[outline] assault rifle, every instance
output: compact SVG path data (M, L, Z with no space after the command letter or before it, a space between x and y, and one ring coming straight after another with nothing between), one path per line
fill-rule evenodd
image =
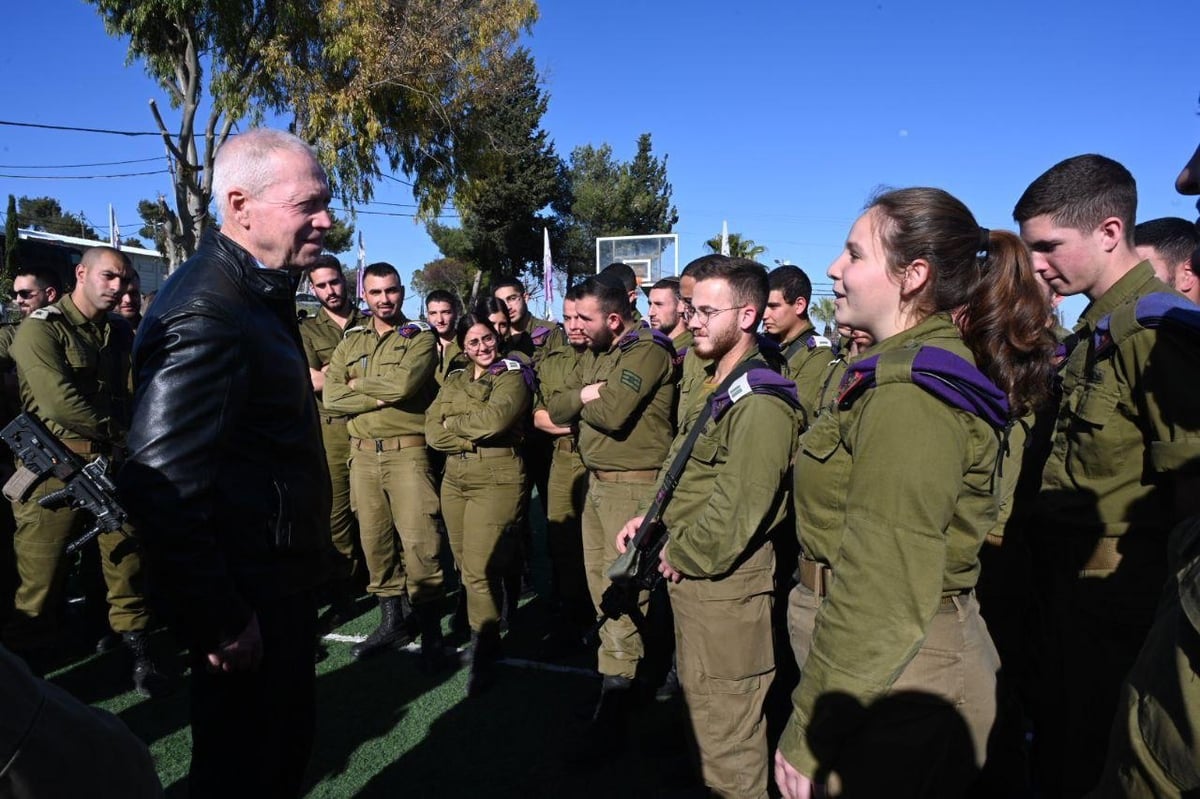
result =
M93 526L84 534L67 545L66 554L73 553L101 532L120 531L128 516L117 500L115 487L107 473L108 459L102 456L87 464L66 446L36 417L24 411L0 431L0 438L10 447L21 463L20 467L2 488L4 496L13 502L24 503L34 488L51 475L64 483L64 487L48 494L37 501L39 505L50 510L67 507L89 511L95 519Z

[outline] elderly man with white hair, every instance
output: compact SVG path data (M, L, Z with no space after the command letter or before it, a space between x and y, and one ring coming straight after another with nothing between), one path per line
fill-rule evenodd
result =
M133 358L137 389L127 462L118 479L123 498L141 530L149 560L177 630L191 651L193 757L189 779L189 796L298 796L314 733L316 608L313 591L324 580L324 559L330 546L330 485L309 374L295 319L291 270L302 269L317 260L330 225L328 180L309 146L283 131L256 129L230 139L217 153L212 182L222 229L207 231L197 252L166 282L139 328Z

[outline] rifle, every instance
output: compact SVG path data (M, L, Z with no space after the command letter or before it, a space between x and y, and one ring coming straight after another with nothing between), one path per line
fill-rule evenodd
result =
M712 416L714 398L730 391L730 387L753 367L766 367L762 361L753 360L741 363L708 397L700 413L663 477L662 482L635 535L629 542L625 552L618 556L606 574L611 582L602 595L599 608L599 618L584 638L586 642L593 643L597 640L600 630L608 620L616 620L627 614L640 631L645 625L645 617L638 603L640 591L650 591L657 587L663 576L658 571L660 554L668 540L668 532L662 522L662 515L670 501L700 433Z
M37 417L23 411L0 432L0 437L12 450L22 465L3 487L3 495L13 502L24 503L34 488L51 475L64 482L64 487L42 497L37 504L51 510L66 507L85 510L93 515L95 522L87 532L67 545L66 554L72 554L101 532L121 530L128 516L117 500L115 487L107 473L108 459L102 456L87 464L77 455L66 447Z

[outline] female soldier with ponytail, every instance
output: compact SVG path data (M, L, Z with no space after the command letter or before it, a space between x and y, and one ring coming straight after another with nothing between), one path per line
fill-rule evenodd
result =
M784 797L806 797L822 782L833 796L964 796L977 778L996 711L997 656L974 597L980 547L997 514L997 466L1008 421L1045 401L1051 386L1053 340L1046 328L1047 301L1034 276L1027 249L1013 233L982 229L963 203L939 189L916 188L888 192L875 199L851 229L844 251L830 267L838 324L861 330L876 342L846 372L834 410L821 416L803 436L795 465L796 516L803 551L799 584L789 598L789 632L803 674L793 697L793 713L776 751L776 779Z

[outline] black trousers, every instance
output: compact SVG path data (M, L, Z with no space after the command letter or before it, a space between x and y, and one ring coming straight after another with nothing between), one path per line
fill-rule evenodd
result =
M263 604L256 608L264 649L262 664L256 672L210 673L205 658L206 653L193 650L191 661L191 708L193 751L188 781L190 798L251 796L257 799L299 796L315 733L315 686L316 602L311 592Z

